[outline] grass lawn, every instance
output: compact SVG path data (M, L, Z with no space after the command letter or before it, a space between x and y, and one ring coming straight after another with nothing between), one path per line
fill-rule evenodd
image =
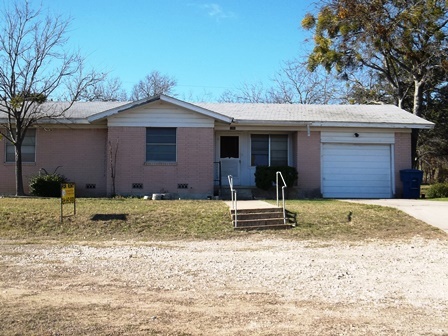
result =
M399 210L372 205L354 204L332 200L295 200L287 201L287 209L297 214L297 227L290 230L274 231L236 232L232 227L228 208L222 201L189 201L185 200L167 201L156 201L133 198L111 199L85 199L81 198L77 200L77 212L75 216L66 217L60 223L60 206L59 199L40 198L0 198L0 238L17 239L95 240L126 239L141 240L215 239L242 237L255 234L276 236L293 239L332 239L352 241L370 239L405 239L417 236L428 238L447 238L445 233L407 215ZM64 205L64 214L72 214L73 205ZM347 217L349 212L353 213L351 222Z

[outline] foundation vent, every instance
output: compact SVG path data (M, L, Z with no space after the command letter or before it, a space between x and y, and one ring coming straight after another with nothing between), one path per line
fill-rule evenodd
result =
M143 189L143 183L132 183L132 189Z
M188 189L188 183L179 183L177 187L179 189Z

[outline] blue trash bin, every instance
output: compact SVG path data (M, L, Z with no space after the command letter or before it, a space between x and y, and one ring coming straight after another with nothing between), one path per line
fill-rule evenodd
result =
M420 189L422 181L423 175L423 171L415 169L406 169L404 170L400 170L400 178L402 182L403 186L403 193L402 195L404 199L416 199L420 198Z

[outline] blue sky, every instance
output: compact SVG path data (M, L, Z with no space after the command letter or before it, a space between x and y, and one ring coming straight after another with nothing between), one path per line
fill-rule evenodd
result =
M309 34L301 29L300 22L305 14L313 9L311 0L224 0L218 1L182 0L35 0L37 6L41 1L43 7L55 13L73 18L68 36L70 46L78 48L87 56L89 65L100 71L109 71L111 77L119 77L129 94L134 84L154 70L176 78L178 83L175 92L180 99L199 100L216 100L225 89L233 90L245 83L267 83L282 66L282 62L303 55L311 46L303 41Z

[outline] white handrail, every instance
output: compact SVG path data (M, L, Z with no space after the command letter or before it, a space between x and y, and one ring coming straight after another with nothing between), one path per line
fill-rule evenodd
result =
M237 227L237 192L233 187L233 177L232 175L228 175L228 179L231 192L232 208L232 209L234 212L234 227Z
M279 176L280 176L283 183L282 190L282 199L283 215L283 219L285 226L286 224L286 218L285 199L285 189L287 186L282 174L280 171L277 171L276 174L276 189L277 203L277 207L279 207Z

